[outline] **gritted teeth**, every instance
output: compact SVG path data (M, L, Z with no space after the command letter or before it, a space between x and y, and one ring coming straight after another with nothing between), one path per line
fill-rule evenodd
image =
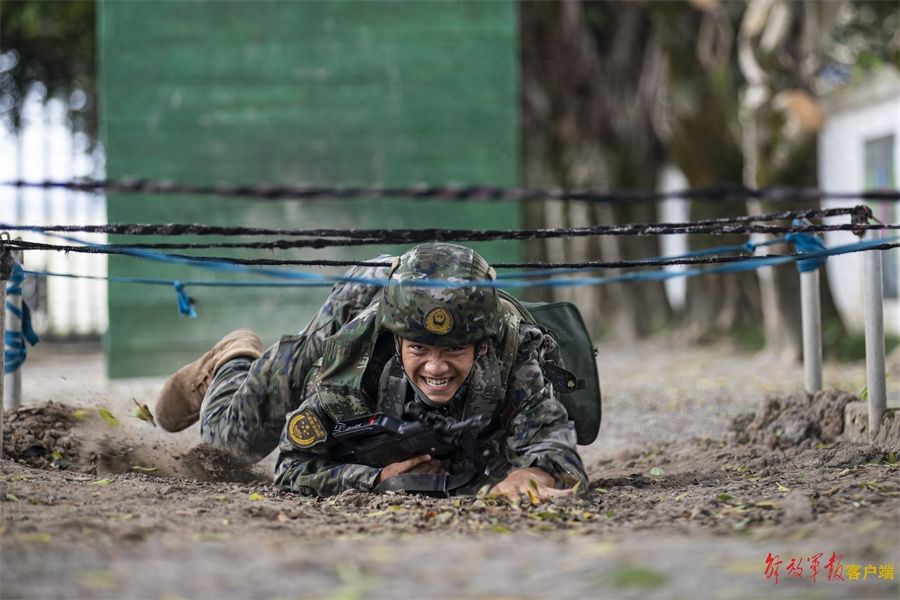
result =
M434 387L441 387L445 386L449 384L452 378L433 379L435 378L422 377L428 385Z

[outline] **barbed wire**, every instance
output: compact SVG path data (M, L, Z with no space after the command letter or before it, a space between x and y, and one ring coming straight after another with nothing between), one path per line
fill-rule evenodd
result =
M50 225L42 226L7 224L0 223L0 229L9 230L79 233L94 233L124 235L157 235L161 236L202 235L245 236L270 235L323 238L329 237L376 240L389 236L434 235L466 235L474 230L455 230L431 228L419 229L341 229L327 228L307 229L255 228L235 226L220 226L201 224L143 224L131 223L92 225ZM854 223L864 223L874 218L871 209L863 204L852 207L820 209L791 210L759 215L743 215L705 219L689 222L663 223L638 223L615 226L636 229L658 226L681 227L707 226L800 219L815 219L851 215ZM480 230L479 233L495 233L501 230ZM556 231L544 229L523 231Z
M156 194L207 195L265 200L302 200L362 198L375 199L399 198L450 201L531 201L552 200L620 204L643 202L656 202L669 199L688 199L706 201L742 201L754 199L772 202L820 200L824 199L839 200L900 201L900 190L890 189L838 192L807 188L777 186L755 189L739 185L728 185L666 191L644 191L554 190L484 185L437 185L419 184L408 186L352 186L344 185L259 183L246 185L214 184L196 184L166 180L125 178L114 180L81 179L61 181L44 180L38 181L13 180L0 183L3 187L61 189L85 192L107 192Z
M603 225L575 228L516 230L389 229L371 230L327 230L334 234L352 237L301 239L283 239L259 242L156 243L108 244L110 248L127 248L160 250L225 248L258 249L295 249L397 244L402 245L427 242L525 240L597 236L696 234L724 235L729 234L750 234L815 233L829 231L849 231L858 234L871 230L889 230L900 229L900 224L868 224L863 221L871 217L871 212L864 205L852 208L804 211L793 211L781 214L847 214L852 215L852 223L830 225L794 222L788 226L774 226L743 222L735 223L721 223L718 219L696 223L642 223L619 225ZM52 226L48 227L0 224L0 228L7 227L12 230L22 230L40 233L48 232L52 229L81 228L103 229L108 226ZM168 228L191 227L192 226L140 226L144 232L152 231L154 227ZM746 220L773 215L735 218Z
M849 223L834 225L785 226L748 225L713 227L651 227L637 231L617 226L584 228L567 228L548 230L516 230L502 231L446 230L414 231L374 238L345 239L337 238L303 239L285 239L260 242L150 243L109 244L109 248L129 248L163 250L206 249L260 249L264 250L319 249L334 247L350 247L372 245L405 245L432 242L473 242L546 239L576 237L601 236L696 234L724 235L729 234L752 234L817 233L829 231L845 231L854 232L892 230L900 229L900 224L879 224L861 225Z

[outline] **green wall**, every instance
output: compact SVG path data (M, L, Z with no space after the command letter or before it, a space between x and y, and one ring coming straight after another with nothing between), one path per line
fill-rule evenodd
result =
M300 182L397 185L450 182L513 185L519 184L517 18L514 1L377 2L369 1L136 1L101 1L99 13L102 130L108 178L135 177L202 183ZM189 288L201 316L192 320L177 314L174 292L167 288L127 284L109 284L109 330L105 339L110 377L166 374L200 354L225 333L242 325L256 329L269 344L285 333L299 331L327 294L327 290ZM398 200L340 200L256 202L224 198L109 194L109 222L192 223L303 228L324 227L487 227L518 228L518 205ZM189 280L249 278L123 257L110 257L109 275ZM399 252L403 247L266 252L207 250L199 254L296 258L368 258L382 251ZM517 260L519 251L513 242L475 245L489 261ZM185 237L178 241L208 241L212 238ZM143 241L173 241L177 238L139 238ZM139 239L118 237L111 241L125 242Z

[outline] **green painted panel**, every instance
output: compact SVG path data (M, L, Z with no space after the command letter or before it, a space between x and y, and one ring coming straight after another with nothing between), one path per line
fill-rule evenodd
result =
M395 185L453 182L515 185L519 183L517 17L512 0L427 2L195 0L102 1L99 13L102 130L109 178L140 177L204 183L307 182ZM188 287L201 316L193 320L178 316L174 291L165 287L112 284L109 293L110 324L106 340L109 375L115 377L169 373L233 328L251 326L270 344L283 333L299 331L327 294L328 289L224 288ZM249 201L224 198L111 194L108 200L110 222L193 222L213 224L301 228L407 227L518 228L518 205L396 200ZM109 275L194 280L255 278L124 257L110 258ZM397 253L404 247L359 247L330 249L277 251L208 250L199 254L293 258L369 258L381 252ZM519 250L515 243L475 244L489 261L517 260ZM235 241L186 235L177 241ZM175 241L171 238L145 238L140 241Z

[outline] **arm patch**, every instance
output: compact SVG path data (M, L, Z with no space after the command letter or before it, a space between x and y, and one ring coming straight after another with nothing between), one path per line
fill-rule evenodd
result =
M327 434L319 418L312 409L307 408L293 415L288 422L288 437L291 443L296 447L300 449L307 449L312 447L327 440Z

